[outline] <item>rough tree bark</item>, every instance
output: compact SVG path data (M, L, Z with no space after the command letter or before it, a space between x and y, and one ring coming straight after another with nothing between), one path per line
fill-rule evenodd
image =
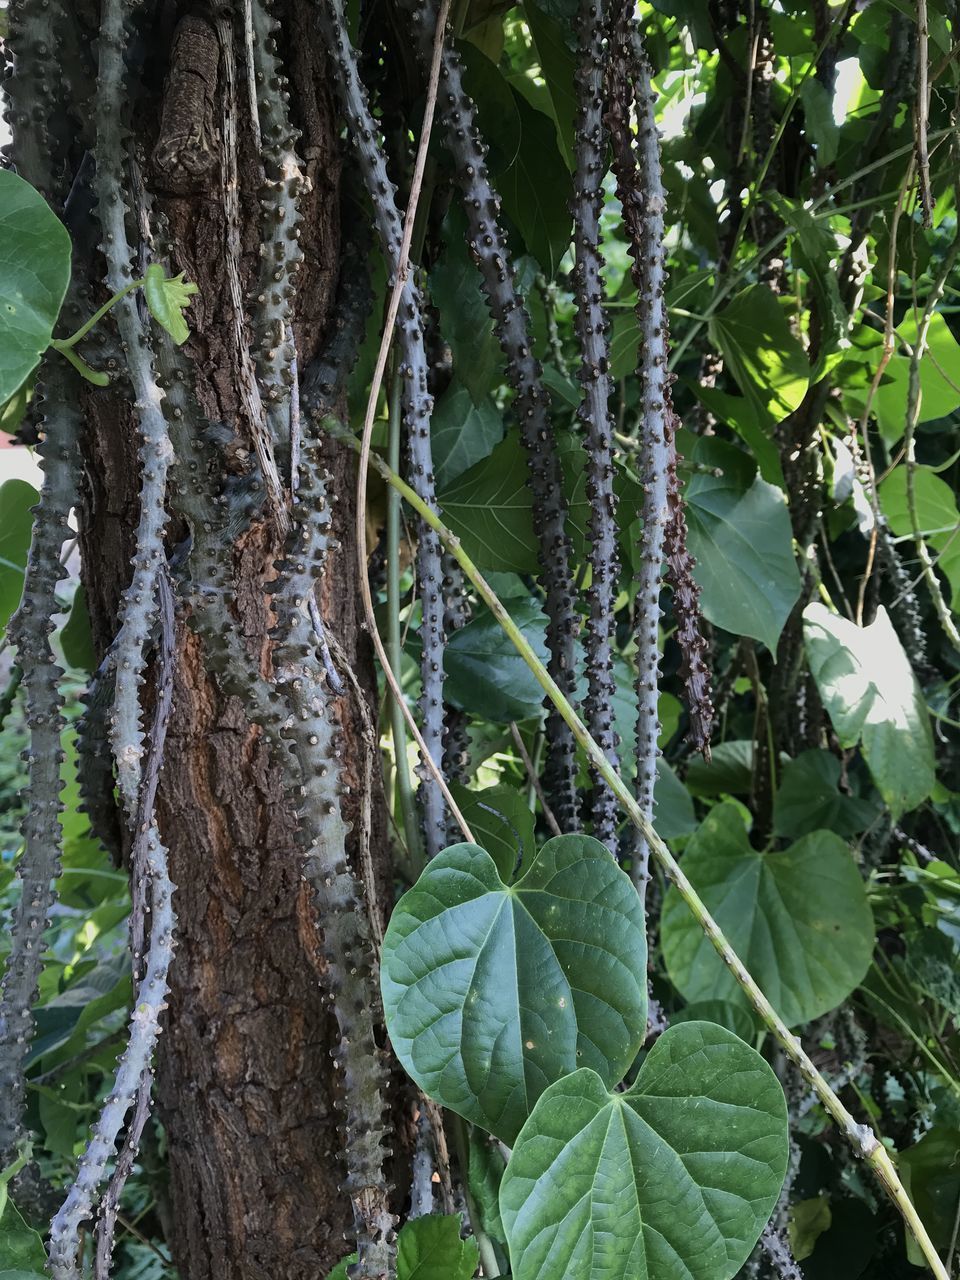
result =
M162 836L170 849L179 932L165 1032L160 1041L158 1103L170 1148L172 1249L184 1280L315 1280L344 1255L350 1204L342 1194L334 1087L332 1020L321 988L322 966L309 889L302 881L293 823L259 731L250 725L238 700L221 694L205 667L203 647L180 612L174 703L158 800ZM302 202L304 265L298 280L294 327L302 369L331 329L340 257L340 165L336 123L307 0L290 0L280 8L293 119L302 131L300 148L313 189ZM198 192L176 195L159 189L145 166L154 206L168 219L174 265L200 286L190 317L194 332L187 349L197 364L198 396L207 418L230 429L236 447L251 448L239 398L231 300L224 263L224 208L215 177ZM137 513L136 444L126 401L96 391L87 398L83 496L79 517L84 576L96 644L103 653L114 633L120 591L126 585ZM361 630L353 524L354 463L332 443L327 448L339 549L329 556L321 604L327 627L343 649L376 716L371 649ZM232 547L236 587L235 622L265 672L269 670L269 591L278 549L265 522L257 520ZM356 823L360 804L369 806L375 868L384 886L388 881L384 815L377 766L367 772L365 754L372 747L351 692L335 703L342 731L345 818ZM146 34L145 91L134 118L135 151L149 158L157 141L175 17L159 5L155 28ZM241 70L239 152L244 278L252 289L259 269L259 185ZM238 68L244 68L242 2L231 4ZM365 773L377 780L374 795L364 786Z

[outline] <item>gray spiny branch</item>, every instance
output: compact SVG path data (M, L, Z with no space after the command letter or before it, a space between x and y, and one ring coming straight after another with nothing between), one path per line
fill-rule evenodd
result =
M176 919L172 905L173 886L167 870L167 852L160 839L153 815L137 839L145 845L145 862L150 881L151 928L145 975L137 990L129 1027L127 1045L120 1059L111 1093L106 1099L83 1156L79 1160L77 1176L51 1226L48 1253L52 1280L79 1280L78 1258L80 1226L90 1215L98 1189L104 1177L126 1114L136 1101L143 1076L148 1076L168 988L167 979L173 952Z
M9 43L13 53L13 69L6 79L4 90L9 106L4 116L11 128L12 138L6 149L13 160L19 175L36 188L55 206L62 204L66 194L65 160L71 134L55 127L64 123L58 117L63 105L63 84L61 70L62 38L66 30L66 16L58 0L13 0L8 9Z
M75 500L77 468L77 438L81 423L76 374L55 356L42 369L39 387L44 437L39 449L44 472L40 500L36 507L21 602L7 629L22 675L29 743L27 754L29 805L22 827L24 845L17 870L22 886L10 929L10 949L0 986L0 1167L11 1162L21 1138L25 1100L24 1066L34 1032L33 1006L41 973L45 931L59 873L63 830L60 822L62 701L59 669L48 637L54 629L57 584L65 577L60 560L69 511ZM30 4L21 0L10 8L10 37L15 67L6 84L13 138L10 150L22 176L50 198L62 193L59 155L48 127L60 98L55 58L59 4Z
M375 1036L377 966L359 886L347 860L346 834L340 803L341 783L334 729L330 719L324 672L316 657L317 641L310 607L327 548L330 513L315 444L304 447L286 558L280 562L272 602L278 621L272 633L276 680L290 715L283 734L297 763L300 782L297 798L299 829L304 848L304 873L313 890L322 928L329 992L341 1037L333 1055L343 1073L347 1175L344 1187L352 1201L359 1260L348 1273L359 1280L376 1280L393 1274L394 1220L389 1207L389 1187L384 1176L385 1148L384 1104L385 1070Z
M693 748L708 756L713 714L705 642L701 628L698 587L693 577L694 563L686 545L686 526L681 487L677 473L676 422L672 407L671 378L666 369L669 343L668 317L663 292L666 283L663 238L664 191L649 64L627 6L620 13L614 38L619 77L632 81L637 125L637 170L632 198L623 201L624 219L631 242L642 247L635 261L634 277L638 287L638 315L641 331L641 375L645 477L644 529L640 586L648 592L643 608L659 609L650 596L659 594L661 566L666 557L666 578L671 588ZM644 644L638 637L638 691L647 698L646 711L641 697L638 722L647 724L645 752L656 751L656 634L644 623L648 662L643 662ZM614 140L615 164L627 165L627 135L621 130ZM650 753L645 785L652 788L655 781L655 756ZM648 542L646 535L647 506L657 527ZM641 749L641 735L638 731L638 753ZM642 761L638 754L638 780ZM657 557L655 565L646 554Z
M665 299L664 196L660 167L659 142L650 101L649 73L645 59L638 67L633 39L633 4L623 4L612 30L607 115L613 150L613 164L632 264L631 271L637 290L636 312L640 333L638 375L640 382L640 456L644 492L635 613L636 664L637 668L636 797L646 818L652 822L658 748L659 644L661 578L668 507L668 470L670 461L667 430L670 396L667 363L669 332ZM649 846L638 832L634 834L633 879L643 895L649 875ZM631 106L634 96L634 75L639 76L636 91L638 110L636 150L631 125Z
M148 755L133 824L135 833L132 855L134 890L134 928L149 908L150 934L144 974L137 984L126 1046L119 1060L112 1090L106 1098L83 1156L79 1159L77 1175L51 1225L48 1253L53 1280L80 1280L80 1228L90 1215L128 1111L136 1104L135 1116L105 1202L106 1214L98 1234L98 1270L102 1254L109 1261L116 1204L133 1158L149 1105L153 1052L160 1031L159 1018L165 1007L176 922L166 848L160 838L154 810L156 787L168 723L174 652L174 621L172 593L165 566L157 580L160 625L158 697L149 739ZM133 956L135 979L139 977L139 957L135 943ZM110 0L103 11L108 17ZM138 907L139 899L149 900Z
M133 295L126 296L115 309L135 401L134 409L141 437L140 459L141 469L140 511L132 578L122 601L119 629L111 650L116 683L110 738L117 769L118 788L129 819L136 813L140 782L143 735L140 719L140 695L148 641L156 614L157 579L165 560L163 537L167 519L165 507L166 480L172 452L149 343L149 335ZM125 78L125 0L104 0L99 39L99 64L96 169L94 182L107 269L106 280L111 292L120 292L133 278L131 249L126 228L123 110Z
M619 574L610 399L608 324L604 315L600 244L600 216L603 199L602 183L607 142L603 119L604 91L604 17L602 0L581 0L579 15L579 60L576 75L578 106L575 145L574 247L575 251L576 329L581 351L580 381L584 390L578 412L586 435L591 580L585 645L588 687L584 710L587 726L613 767L618 768L618 738L613 724L615 604ZM593 835L615 851L619 807L611 790L593 770Z
M324 0L317 10L343 112L349 126L359 168L374 210L374 220L389 272L394 279L399 268L402 225L379 136L358 71L355 54L348 37L340 0ZM432 507L436 506L430 427L433 402L427 386L428 364L424 348L423 327L419 292L412 278L405 280L396 326L401 362L402 396L412 487ZM421 641L422 730L427 749L438 768L442 768L444 735L443 681L444 648L441 547L438 535L423 522L419 524L416 565L422 605ZM426 769L422 769L418 794L422 809L422 823L428 856L433 857L446 843L445 805L439 785Z
M32 1008L40 979L47 916L55 898L54 883L60 873L62 830L60 821L62 700L58 681L61 675L49 639L57 609L56 587L65 575L59 559L67 528L67 517L75 498L77 436L81 419L74 373L55 357L46 367L40 384L45 438L39 447L44 474L40 500L34 511L34 527L20 606L7 631L21 669L30 742L27 754L29 805L22 827L24 846L17 870L22 886L10 932L11 943L0 991L0 1167L10 1162L21 1136L25 1097L24 1065L34 1031Z
M148 861L150 831L155 828L155 802L172 701L175 654L175 624L173 594L168 572L164 569L158 580L159 616L159 637L156 676L157 691L140 793L131 862L131 948L134 984L140 982L148 902L152 890L153 878ZM134 1115L128 1126L122 1149L102 1202L96 1233L95 1280L108 1280L117 1213L122 1192L133 1166L143 1129L150 1112L153 1071L148 1062L137 1081Z
M546 601L549 671L569 700L574 694L576 621L572 550L566 527L566 509L561 468L550 424L550 398L542 379L542 366L533 353L530 318L514 284L515 273L503 230L498 221L501 201L491 184L485 160L486 150L476 120L476 106L464 89L461 59L449 42L444 47L437 110L465 202L469 247L480 271L482 285L506 362L507 377L515 392L514 406L528 459L533 518ZM547 738L550 749L546 772L548 796L562 830L569 832L578 828L575 745L570 731L551 705L548 709ZM413 37L425 66L429 62L437 14L431 0L407 0L414 26Z
M232 307L232 318L240 397L264 483L267 506L279 531L285 534L288 523L283 491L276 461L272 438L268 429L253 358L248 340L241 273L241 227L237 132L238 126L237 80L233 44L233 28L227 14L221 14L216 23L223 73L223 118L220 130L220 156L226 229L226 267Z
M282 457L290 453L290 400L295 354L292 338L293 301L297 275L301 266L299 197L307 188L295 147L299 134L290 121L287 86L277 51L278 24L265 0L251 0L254 67L261 153L265 181L261 193L261 259L258 292L251 322L258 350L257 362L267 421L275 451Z

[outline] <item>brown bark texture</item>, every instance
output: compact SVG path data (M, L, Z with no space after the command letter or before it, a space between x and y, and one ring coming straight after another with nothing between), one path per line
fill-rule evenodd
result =
M322 963L311 896L301 876L292 815L262 739L236 698L223 695L207 669L202 642L189 630L182 605L178 611L175 693L158 801L162 835L170 850L179 933L158 1067L158 1110L169 1148L171 1249L185 1280L316 1280L344 1256L350 1204L341 1193L332 1021L323 991ZM335 115L312 34L308 0L278 6L293 118L312 191L302 200L304 265L299 275L294 324L301 370L331 329L340 257L340 158ZM200 286L189 315L198 399L207 418L230 429L225 459L250 451L250 430L243 418L224 250L226 230L217 174L198 191L175 195L157 188L145 161L145 182L156 210L168 221L174 267ZM137 514L136 436L126 400L96 391L87 398L83 494L79 519L85 582L96 644L103 653L114 633L120 594L127 581ZM375 719L375 680L369 643L361 627L353 521L355 469L351 455L332 443L327 449L338 548L329 555L320 603L327 627L348 658ZM225 553L233 559L234 619L251 655L269 672L270 585L279 548L265 520L257 519ZM352 689L334 704L342 730L345 818L357 824L361 804L367 807L375 869L386 880L386 835L378 766ZM239 161L244 283L255 289L260 245L259 179L243 81L242 3L234 0L229 11L239 69ZM175 22L182 14L157 5L158 18L144 36L144 90L133 117L133 153L148 158L156 145ZM171 549L184 532L173 524L167 537Z

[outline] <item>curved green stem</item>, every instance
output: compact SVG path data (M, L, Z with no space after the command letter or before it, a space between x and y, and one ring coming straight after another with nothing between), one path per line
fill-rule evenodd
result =
M65 339L53 339L51 345L63 354L67 354L68 350L76 346L90 331L117 303L129 294L144 285L145 281L141 279L136 279L128 284L113 296L71 336Z
M68 346L62 345L56 340L51 341L51 347L63 355L74 368L85 380L99 387L108 387L110 382L109 376L93 369Z
M371 463L388 484L393 487L436 532L494 616L595 767L616 795L621 807L646 840L654 858L669 881L674 884L702 930L748 998L754 1010L800 1072L853 1149L871 1168L915 1239L933 1275L939 1280L950 1279L918 1214L900 1180L888 1152L868 1127L857 1123L759 987L726 938L679 864L643 813L626 784L609 762L500 600L453 533L443 523L437 514L377 455L370 454ZM332 431L359 451L359 441L334 423L328 423Z

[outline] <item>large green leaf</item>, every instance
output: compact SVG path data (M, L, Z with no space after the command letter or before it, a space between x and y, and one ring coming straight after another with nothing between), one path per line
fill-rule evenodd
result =
M928 797L935 783L935 759L929 719L917 681L899 639L882 606L872 624L862 628L815 602L804 611L804 636L810 668L841 745L848 748L861 743L863 754L877 787L894 816L915 807Z
M33 486L19 479L10 479L0 486L0 629L5 628L19 601L23 586L25 567L29 551L32 529L32 508L38 502L39 494Z
M500 353L491 318L481 290L477 270L470 257L464 237L466 222L461 210L451 211L444 224L444 252L439 262L431 269L429 281L431 295L440 312L442 333L452 349L455 372L461 384L467 388L474 403L479 406L499 379Z
M451 791L468 825L477 841L492 857L504 882L508 883L526 868L534 853L535 818L524 797L516 787L501 785L475 790L453 782Z
M38 192L11 170L0 169L0 404L4 404L26 381L49 346L69 282L71 266L71 245L68 233Z
M788 1025L797 1025L832 1010L856 988L868 969L874 942L873 921L862 878L845 843L832 832L822 831L808 835L783 852L758 853L751 845L738 807L729 801L713 809L692 838L682 858L682 867L732 946ZM747 998L710 943L674 886L665 895L661 933L664 959L673 982L688 1001L721 999L749 1009Z
M701 606L707 619L732 633L762 640L773 653L787 618L800 595L801 581L793 551L790 519L782 492L756 475L746 489L738 474L725 468L722 476L698 473L691 477L686 490L689 547L697 562L695 577L702 589Z
M455 482L439 494L438 500L446 521L481 569L525 574L537 571L537 556L534 542L529 491L527 487L527 462L517 433L513 430L481 461L459 476Z
M488 456L503 437L503 419L492 398L488 394L476 404L467 388L455 376L449 387L436 403L431 421L431 434L436 483L439 489L446 486L475 464Z
M478 1249L474 1238L460 1239L461 1220L458 1214L444 1216L428 1215L407 1222L400 1233L398 1240L397 1280L470 1280L475 1274L479 1261Z
M501 1215L508 1235L513 1280L731 1280L749 1255L777 1200L786 1170L788 1145L785 1097L775 1075L760 1055L727 1030L702 1021L670 1028L658 1040L644 1062L635 1084L626 1093L610 1092L596 1073L584 1068L546 1090L519 1135L501 1185Z
M569 207L573 192L571 176L558 146L555 122L526 102L518 93L516 100L522 131L520 147L515 161L506 171L497 175L504 210L521 234L527 249L537 260L550 279L555 276L561 259L569 246L572 220Z
M574 168L574 129L576 110L576 99L574 85L575 65L575 39L569 23L550 17L537 3L525 3L523 7L524 15L533 40L543 77L545 81L556 126L558 143L569 168Z
M544 693L491 611L483 609L464 627L450 636L445 650L444 663L446 673L445 696L458 708L497 723L526 720L540 715ZM511 602L510 613L543 662L547 661L545 634L546 619L534 601L527 599Z
M780 837L799 837L820 829L828 829L843 837L850 836L865 830L877 816L877 805L839 791L841 762L827 751L814 749L803 753L784 767L781 782L774 801L774 832Z
M388 1033L401 1064L422 1089L441 1104L512 1143L543 1089L582 1065L592 1067L610 1086L620 1080L639 1050L646 1032L646 949L643 912L631 882L600 843L584 836L563 836L547 841L517 884L505 886L491 857L476 845L458 844L436 856L394 909L383 945L381 982Z
M809 366L803 347L791 330L783 310L771 290L763 285L755 284L742 291L710 320L710 331L742 393L751 401L757 413L778 423L801 404L809 383Z

